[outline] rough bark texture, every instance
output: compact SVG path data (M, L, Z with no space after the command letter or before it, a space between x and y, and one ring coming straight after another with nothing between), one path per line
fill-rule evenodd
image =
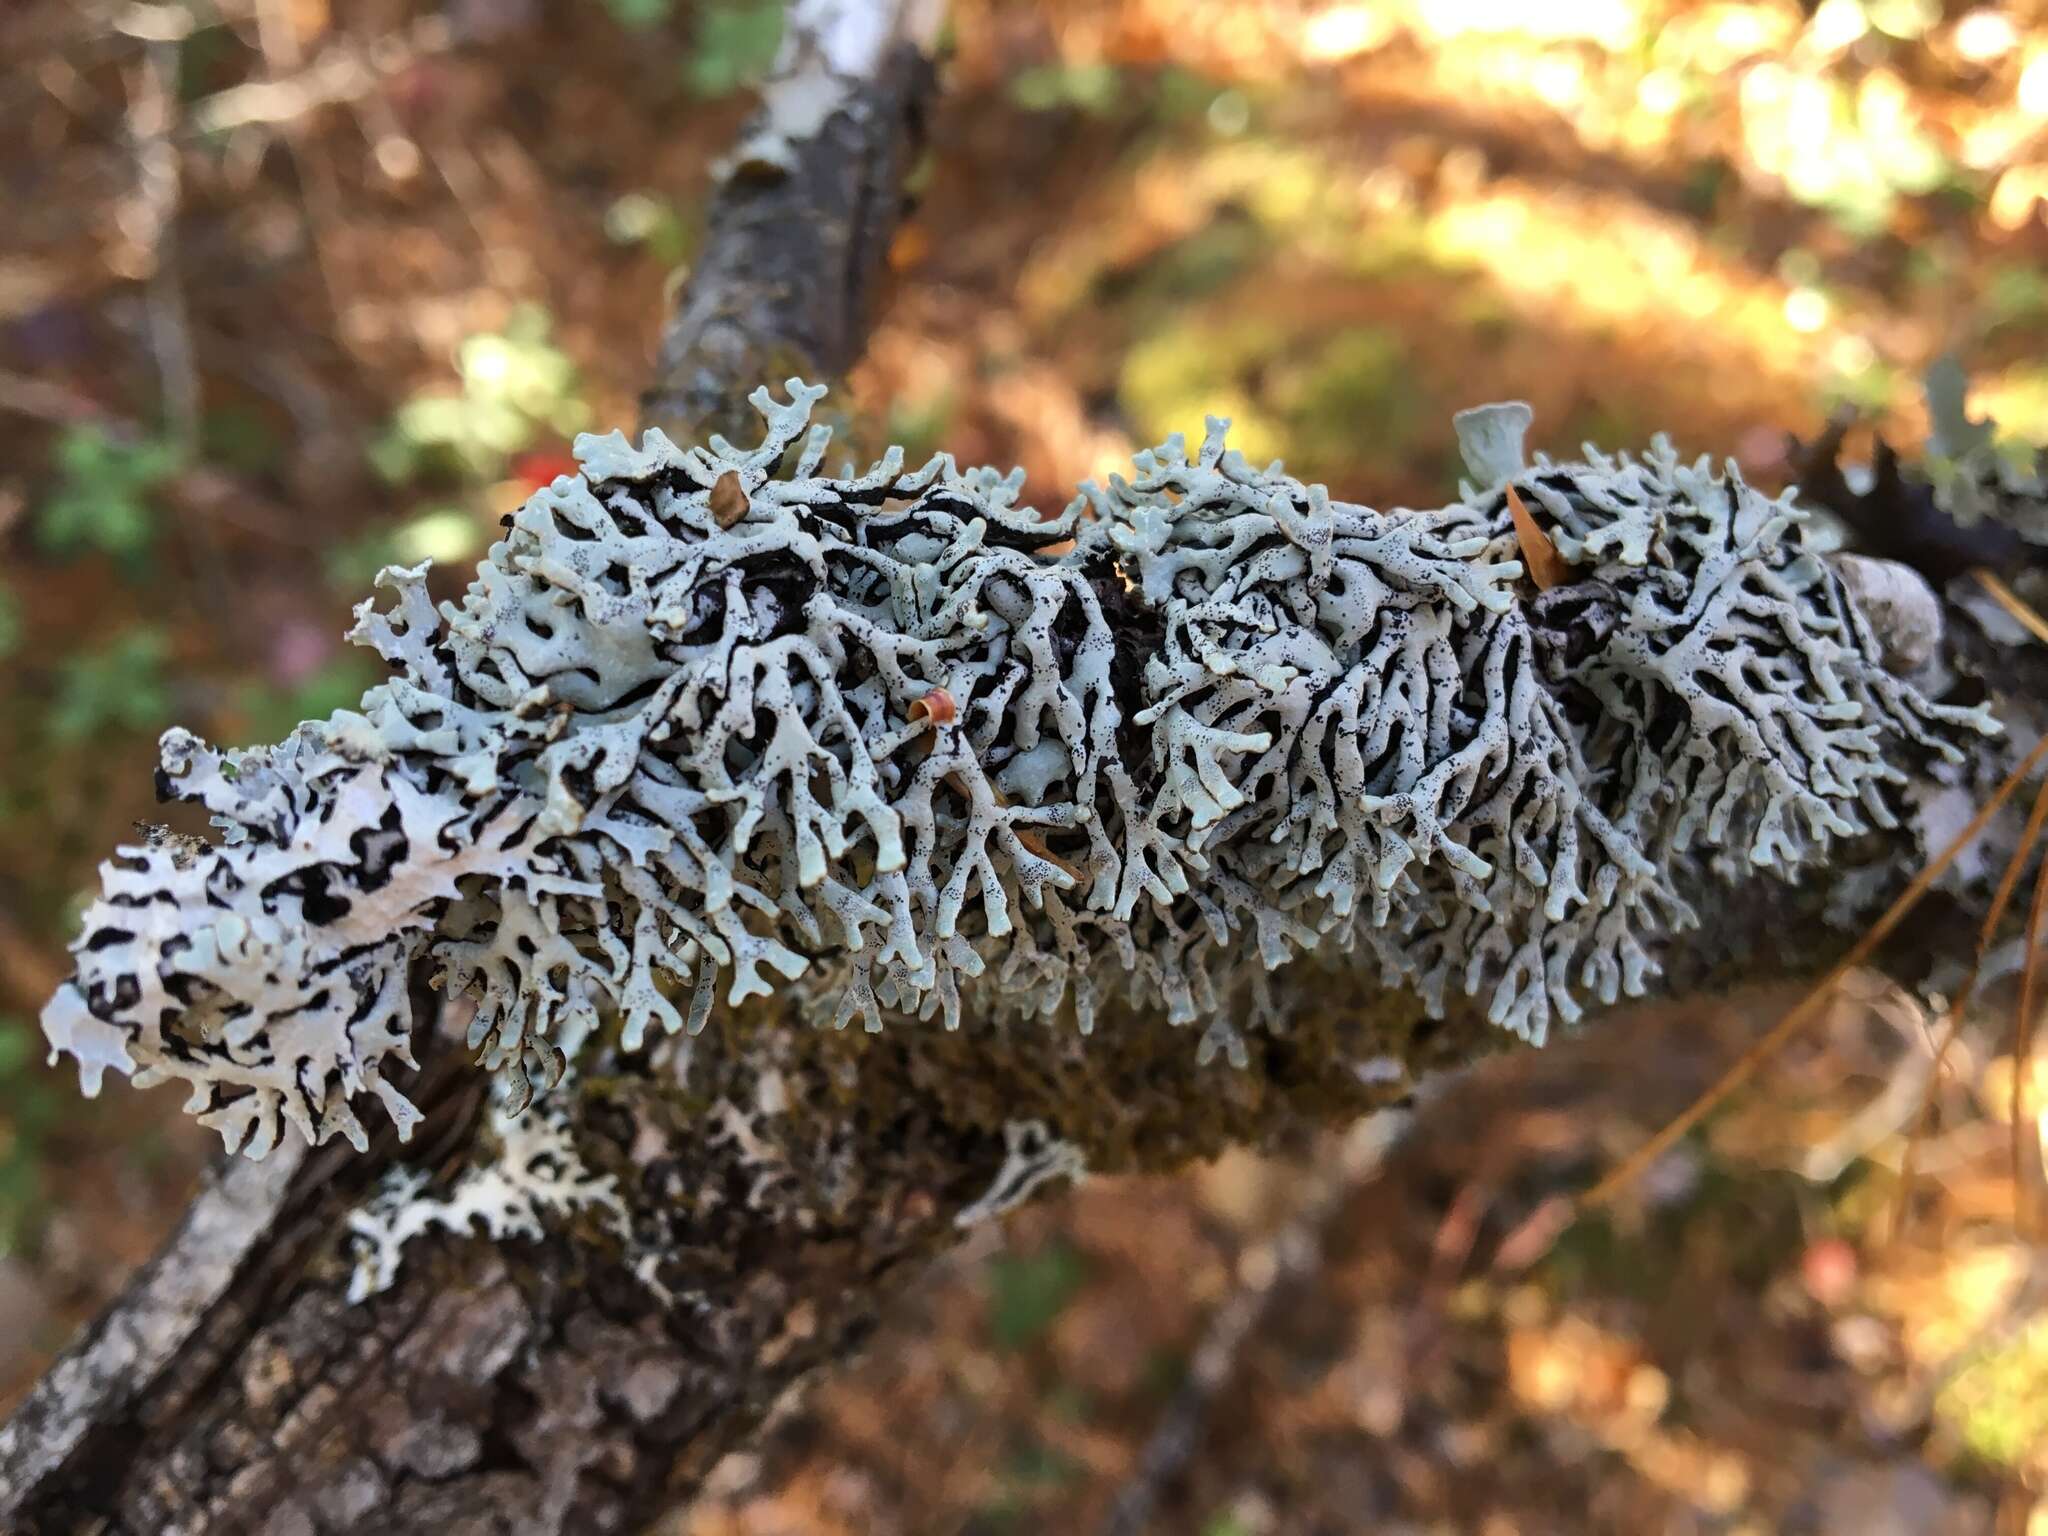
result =
M642 397L642 420L686 444L716 431L747 441L759 426L744 397L758 383L791 377L837 379L858 357L864 346L868 311L902 207L905 179L924 148L926 111L936 85L930 47L940 11L936 0L815 0L792 9L793 45L785 44L781 89L771 83L766 104L730 158L709 216L710 233L660 341L652 384ZM847 95L821 126L809 133L810 119L841 85Z
M635 1530L686 1495L805 1373L856 1348L892 1286L1016 1174L1015 1137L1031 1121L1103 1170L1164 1169L1238 1142L1264 1143L1404 1097L1424 1075L1459 1066L1505 1041L1471 1014L1432 1023L1413 999L1302 963L1289 978L1295 1024L1284 1037L1254 1032L1249 1068L1196 1067L1191 1037L1153 1020L1109 1016L1088 1041L1070 1031L896 1028L879 1035L815 1033L785 1009L735 1014L649 1068L597 1067L566 1098L576 1147L593 1171L615 1175L632 1239L594 1212L529 1243L436 1233L413 1241L389 1290L351 1305L348 1215L394 1162L449 1175L492 1153L481 1077L451 1039L425 1042L421 1077L405 1088L429 1113L411 1145L289 1153L219 1171L167 1249L0 1429L0 1532L552 1534ZM821 128L738 159L705 254L664 342L647 418L682 434L717 428L760 378L835 372L851 361L931 79L928 59L894 26ZM1915 787L1922 815L1840 867L1869 897L1888 893L2036 737L2028 700L2048 697L2041 653L1997 648L1951 603L1945 640L1950 664L1990 685L2015 732L1985 749L1963 785ZM1815 882L1798 891L1757 884L1718 904L1694 891L1707 922L1665 977L1674 993L1761 971L1818 970L1850 937L1824 914L1838 891ZM1894 960L1911 973L1952 952L1988 882L1981 869L1939 899ZM848 5L795 9L829 27Z

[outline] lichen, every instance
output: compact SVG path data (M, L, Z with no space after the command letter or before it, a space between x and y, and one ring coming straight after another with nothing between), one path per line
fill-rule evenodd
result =
M1938 507L1965 529L1986 522L2008 528L2029 544L2048 547L2048 449L2002 440L1993 419L1972 420L1966 408L1967 378L1959 365L1946 357L1930 368L1925 383L1926 401L1933 429L1924 463Z
M621 1242L631 1243L631 1225L613 1175L594 1173L583 1164L570 1129L566 1108L559 1103L521 1114L509 1104L509 1086L500 1082L490 1124L496 1154L464 1171L445 1193L432 1193L427 1173L407 1167L392 1168L368 1203L349 1214L347 1224L354 1262L347 1299L356 1304L391 1287L407 1243L435 1227L461 1235L473 1234L478 1225L494 1241L543 1238L545 1218L565 1219L585 1211L595 1212Z
M1011 1120L1004 1125L1005 1158L985 1194L959 1212L954 1223L962 1231L995 1219L1025 1202L1043 1185L1055 1179L1080 1180L1086 1176L1088 1164L1081 1148L1054 1135L1042 1120Z
M1523 462L1527 407L1490 407L1459 420L1475 482L1443 509L1375 511L1241 458L1216 419L1193 457L1178 435L1049 518L1018 505L1022 477L887 454L863 473L820 474L830 435L809 418L821 391L790 380L787 403L757 390L764 440L679 449L660 433L580 438L581 474L558 479L515 513L460 603L432 604L423 567L386 570L351 634L390 664L390 680L274 748L222 755L178 730L165 736L161 790L211 810L222 839L121 849L43 1026L93 1091L104 1068L187 1083L201 1118L258 1156L290 1125L310 1139L365 1139L353 1102L370 1092L405 1129L414 1112L384 1075L407 1055L415 967L476 1004L469 1044L506 1078L511 1109L564 1070L562 1044L609 1020L629 1052L657 1029L695 1033L716 1006L793 989L820 1024L917 1019L1018 1028L1070 1015L1085 1034L1110 1000L1202 1026L1197 1051L1246 1061L1246 1027L1285 1027L1266 975L1303 953L1348 955L1441 1009L1460 990L1528 1039L1647 983L1660 946L1694 921L1685 889L1813 867L1833 839L1896 823L1886 791L1990 717L1933 702L1893 675L1831 566L1803 544L1800 508L1657 443L1647 457ZM1523 575L1505 495L1514 485L1577 579L1539 594Z

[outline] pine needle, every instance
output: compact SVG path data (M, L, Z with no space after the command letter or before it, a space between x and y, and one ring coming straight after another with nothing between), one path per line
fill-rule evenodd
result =
M2048 737L2042 738L1951 842L1918 873L1910 884L1836 965L1764 1036L1753 1044L1710 1088L1576 1202L1578 1212L1606 1204L1639 1177L1729 1095L1747 1081L1823 1009L1841 980L1869 959L2048 755Z
M1911 1196L1916 1179L1915 1156L1919 1142L1929 1129L1947 1055L1961 1028L1993 938L2000 927L2027 860L2048 821L2048 779L2044 781L2035 798L2025 829L2005 868L1980 931L1972 963L1961 986L1949 1006L1941 1038L1935 1050L1933 1066L1916 1121L1917 1130L1907 1141L1901 1166L1900 1180L1891 1227L1893 1235L1903 1232L1909 1216Z
M2044 1168L2039 1121L2031 1101L2031 1057L2038 1002L2041 957L2040 926L2044 910L2048 910L2048 860L2044 862L2036 877L2024 932L2024 961L2013 1034L2011 1104L2012 1128L2011 1147L2015 1188L2015 1226L2022 1236L2034 1242L2048 1236L2048 1168Z
M1970 574L2006 613L2028 630L2038 640L2048 644L2048 621L2014 592L2009 585L1987 567L1976 567Z

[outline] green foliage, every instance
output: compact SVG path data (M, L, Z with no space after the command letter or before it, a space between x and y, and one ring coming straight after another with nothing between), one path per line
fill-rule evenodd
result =
M18 649L23 636L24 626L19 599L8 585L0 581L0 659L4 659Z
M990 1261L988 1323L992 1341L1003 1351L1018 1351L1030 1345L1047 1331L1078 1292L1086 1277L1086 1267L1080 1255L1070 1246L1056 1240L1030 1255L1005 1253Z
M1953 181L1958 171L1926 124L1913 112L1898 109L1885 94L1826 75L1785 73L1783 90L1768 98L1761 95L1745 104L1744 131L1751 158L1780 177L1792 198L1829 213L1845 230L1865 238L1884 230L1900 197L1929 194Z
M371 450L372 463L390 481L403 484L436 474L484 481L500 479L510 456L529 446L544 432L563 437L582 428L588 415L573 362L549 341L550 322L544 310L522 305L502 332L473 334L458 351L459 389L422 392L400 406L387 433Z
M1858 355L1837 364L1824 386L1824 395L1830 407L1845 403L1854 407L1863 416L1877 416L1887 410L1898 395L1902 381L1900 373L1872 351L1865 355Z
M668 266L678 265L692 253L703 234L695 219L686 219L673 202L649 192L637 191L620 195L605 212L604 226L607 237L620 246L644 246L658 261Z
M279 469L286 456L286 446L272 422L260 411L241 405L227 405L207 410L201 429L201 453L209 461L248 475L264 475Z
M1986 330L2009 324L2026 324L2048 319L2048 275L2032 263L2020 262L1997 266L1990 274L1982 300Z
M177 46L175 89L180 101L190 105L221 86L224 78L246 54L245 46L232 28L224 23L215 5L206 0L197 0L175 7L191 14L195 25Z
M758 83L772 66L783 33L783 0L736 0L732 3L711 4L699 11L694 48L684 67L684 83L692 94L710 100Z
M1626 1232L1600 1211L1583 1215L1562 1234L1536 1271L1554 1296L1565 1299L1623 1296L1648 1303L1680 1291L1687 1274L1716 1273L1752 1292L1759 1290L1794 1261L1806 1244L1806 1205L1813 1188L1792 1172L1725 1163L1713 1157L1703 1135L1687 1143L1700 1157L1693 1183L1681 1198L1656 1209L1642 1229Z
M605 7L617 23L628 30L641 31L648 30L670 19L674 9L674 0L604 0Z
M172 700L163 667L170 647L165 633L152 625L139 625L127 629L101 648L67 657L59 665L56 691L46 720L51 739L63 744L79 744L108 731L147 731L163 725L172 712Z
M1231 418L1233 440L1254 464L1278 457L1297 459L1320 475L1369 468L1398 460L1412 444L1424 398L1397 338L1382 329L1356 328L1331 334L1252 318L1220 319L1208 310L1190 310L1173 315L1126 353L1119 396L1139 435L1153 440L1210 412Z
M1384 329L1362 327L1338 332L1292 367L1280 368L1268 387L1302 453L1318 462L1342 462L1363 438L1384 454L1397 454L1413 438L1417 427L1417 392L1413 369L1397 335Z
M133 566L146 553L154 538L157 520L150 493L179 469L180 455L171 444L150 440L130 442L117 439L100 426L89 424L70 428L59 438L54 456L57 484L35 515L35 535L42 549L60 556L97 550Z
M1207 76L1179 65L1167 65L1154 77L1151 106L1153 113L1163 121L1174 121L1205 114L1226 88Z
M53 1089L51 1075L41 1070L41 1041L30 1020L0 1013L0 1258L16 1253L32 1240L46 1202L42 1176L46 1143L59 1122L66 1100Z
M922 394L904 394L892 400L887 416L887 432L891 443L902 446L907 462L920 463L943 446L959 402L951 384L942 384L938 389Z
M1081 1483L1086 1469L1064 1452L1028 1435L1015 1441L996 1470L997 1488L994 1497L976 1513L979 1528L1004 1531L1023 1528L1035 1505L1048 1495L1056 1495Z
M1127 94L1123 73L1105 61L1080 64L1047 64L1018 72L1008 83L1008 95L1014 104L1027 111L1073 110L1092 116L1109 116L1125 102Z
M2036 1322L2009 1341L1990 1350L1947 1382L1936 1401L1938 1413L1955 1423L1970 1451L1985 1461L2018 1470L2031 1460L2048 1436L2048 1323Z
M1275 243L1267 229L1236 204L1225 204L1206 225L1166 249L1151 263L1141 283L1146 298L1172 303L1200 297L1226 287L1272 255Z

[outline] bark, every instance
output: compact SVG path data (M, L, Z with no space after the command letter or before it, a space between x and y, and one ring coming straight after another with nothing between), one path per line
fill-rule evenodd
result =
M1471 1012L1432 1022L1413 998L1302 961L1284 976L1294 1023L1285 1035L1250 1032L1250 1067L1196 1066L1192 1038L1151 1018L1107 1016L1087 1041L1068 1030L814 1032L786 1006L721 1017L704 1036L637 1063L601 1061L562 1095L579 1156L616 1180L626 1226L592 1209L534 1241L434 1233L411 1242L389 1290L352 1304L349 1216L394 1163L449 1176L494 1155L482 1079L451 1037L422 1042L423 1072L405 1091L429 1113L411 1145L278 1153L217 1172L166 1249L0 1428L0 1532L552 1534L635 1530L686 1496L805 1374L857 1348L890 1290L978 1218L1071 1161L1030 1155L1048 1142L1097 1170L1166 1169L1237 1143L1266 1144L1407 1096L1418 1082L1506 1043ZM904 8L821 2L794 7L791 66L720 192L707 250L665 335L647 419L682 434L717 427L763 377L832 375L852 361L931 85L930 61ZM1671 993L1762 973L1818 970L1853 937L1828 911L1893 891L2039 734L2032 700L2048 699L2043 653L2000 646L1950 601L1941 644L1946 664L1992 688L2014 728L1955 783L1913 785L1909 825L1847 851L1832 882L1688 892L1706 916L1699 935L1667 956ZM1957 951L1997 864L1941 894L1891 959L1912 974Z
M932 49L944 0L808 0L791 8L789 38L761 110L729 157L709 217L709 235L659 343L653 381L642 397L642 420L686 444L718 430L744 441L759 427L744 398L759 383L839 378L864 349L867 313L901 212L906 177L924 148L926 111L935 87Z

